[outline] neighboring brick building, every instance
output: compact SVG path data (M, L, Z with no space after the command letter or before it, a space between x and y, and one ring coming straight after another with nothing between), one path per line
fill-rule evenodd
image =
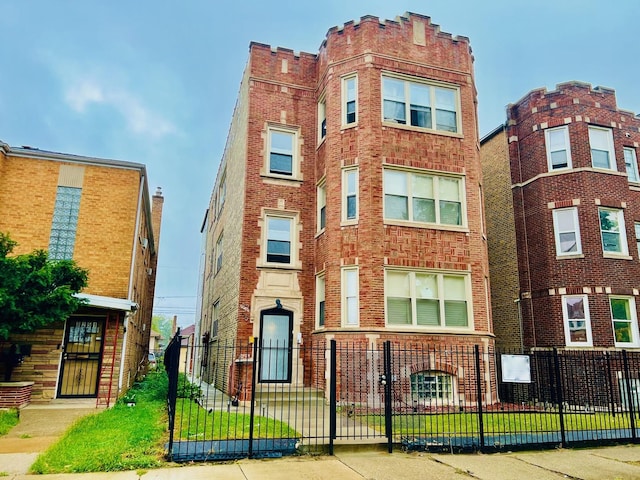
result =
M482 187L472 53L467 38L444 33L425 16L408 14L391 22L369 16L330 29L317 55L252 43L227 142L203 228L206 237L202 308L199 334L212 343L227 340L245 344L255 338L287 345L337 340L375 346L388 339L402 345L426 343L438 348L454 345L494 345L489 307L488 259L483 223ZM283 359L273 350L262 355L259 382L308 383L310 358ZM225 364L242 368L242 359L227 359ZM270 360L283 367L272 369L265 366Z
M148 351L163 199L159 189L151 200L148 189L146 167L141 164L49 152L27 147L15 148L0 142L0 231L8 233L18 244L14 254L27 253L36 249L48 250L51 259L74 259L78 265L89 270L88 286L80 294L88 303L62 325L54 325L31 334L15 335L2 348L15 344L28 354L12 374L13 381L33 381L33 401L46 401L54 398L93 397L100 404L109 404L132 385L137 375L145 366Z
M497 129L482 140L482 156L486 187L491 276L494 287L493 306L496 333L505 344L519 345L521 336L524 347L640 347L636 302L640 287L640 262L638 246L640 239L640 178L638 174L637 155L640 139L640 119L632 113L617 108L614 90L577 82L558 84L556 90L536 89L508 108L506 127ZM520 303L523 328L520 332L516 302ZM509 258L517 258L517 268ZM502 172L511 172L507 180Z

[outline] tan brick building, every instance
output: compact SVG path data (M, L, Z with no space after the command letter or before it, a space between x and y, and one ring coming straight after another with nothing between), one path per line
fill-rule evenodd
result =
M317 54L301 53L252 42L227 142L202 231L206 237L200 334L210 343L229 341L245 344L255 338L285 346L262 355L258 382L307 383L311 359L286 351L286 345L302 345L331 340L376 346L387 339L403 345L427 342L439 348L451 345L494 345L490 315L487 248L484 233L482 187L472 55L468 39L443 32L424 15L407 14L392 21L369 16L330 29ZM243 358L225 359L225 368L241 368Z
M12 381L34 381L32 397L34 401L80 397L96 398L98 404L109 404L130 387L145 364L148 350L163 199L159 189L151 200L148 189L146 167L141 164L49 152L27 147L15 148L0 142L0 231L8 233L18 244L14 254L27 253L35 249L46 249L52 259L71 259L90 272L88 286L80 295L88 302L62 325L55 325L28 335L14 335L3 348L15 343L25 354L23 363L13 371Z
M535 89L507 108L507 125L497 129L482 140L482 154L485 186L495 329L501 343L526 347L640 348L637 299L640 289L640 178L636 159L640 142L640 119L632 113L618 108L614 90L578 82L558 84L555 90Z

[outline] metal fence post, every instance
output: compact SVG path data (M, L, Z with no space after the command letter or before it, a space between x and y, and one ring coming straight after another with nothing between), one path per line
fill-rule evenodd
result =
M176 407L178 384L178 372L180 352L181 343L180 328L178 328L175 335L165 350L164 363L168 378L167 404L169 437L168 448L168 456L169 460L173 460L173 448L175 423Z
M623 361L625 382L625 387L627 395L629 407L630 420L630 424L632 432L632 439L635 441L637 437L636 432L635 421L635 417L634 400L633 393L631 387L631 380L630 371L627 354L627 350L622 350Z
M257 336L254 341L253 348L252 371L252 385L251 394L250 417L249 446L248 444L248 457L251 458L253 454L254 427L255 407L256 387L257 363L259 347L258 344L260 340Z
M330 340L330 381L329 402L330 406L329 433L329 454L334 455L334 440L337 435L337 401L336 397L337 393L337 367L336 363L337 355L337 347L336 340Z
M555 379L558 407L559 419L561 434L561 446L564 448L566 445L566 437L564 421L564 403L562 387L561 375L559 359L557 348L553 347L553 351L554 367Z
M391 352L391 342L387 340L384 344L384 369L385 381L384 385L385 397L385 428L387 439L388 452L392 454L393 448L393 437L392 396L392 383Z
M478 345L474 345L475 360L476 380L477 405L478 409L478 424L480 439L480 451L484 450L485 444L483 415L482 392L481 370L480 361L480 353Z

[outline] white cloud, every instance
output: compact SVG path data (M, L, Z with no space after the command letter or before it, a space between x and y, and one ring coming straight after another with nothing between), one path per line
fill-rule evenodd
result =
M65 94L65 99L68 105L76 112L86 114L89 106L93 104L97 104L110 107L119 113L126 123L129 130L138 135L148 135L154 138L158 138L175 132L176 130L173 124L143 105L142 101L130 92L124 89L104 84L99 80L90 77L73 79L66 89Z

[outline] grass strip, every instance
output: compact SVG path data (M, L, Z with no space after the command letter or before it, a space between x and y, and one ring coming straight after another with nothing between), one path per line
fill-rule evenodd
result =
M165 372L152 372L140 383L135 385L127 394L127 400L135 399L135 406L130 407L123 401L119 401L111 408L96 414L82 418L71 427L62 438L37 458L30 471L39 474L101 472L141 469L159 467L163 464L164 445L166 434L166 405L167 380Z
M12 427L18 424L19 419L18 410L11 408L13 409L0 410L0 435L6 435Z

